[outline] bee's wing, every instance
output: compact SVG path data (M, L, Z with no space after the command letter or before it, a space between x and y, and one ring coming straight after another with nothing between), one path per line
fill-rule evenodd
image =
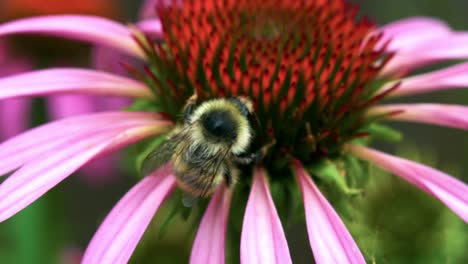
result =
M159 146L147 156L144 160L142 164L142 175L146 176L152 173L157 169L161 167L170 161L171 161L173 155L176 148L182 140L185 140L185 133L184 129L178 133L172 136Z
M182 198L182 202L184 206L189 208L194 206L198 201L198 197L196 197L188 193L184 193Z
M147 156L142 163L142 167L141 172L144 177L152 173L157 169L161 167L165 164L170 161L174 152L174 148L177 146L169 139L160 145Z
M205 184L206 187L202 190L201 195L201 196L205 196L209 190L219 172L220 167L223 166L225 160L228 153L229 152L218 152L215 157L207 162L211 164L207 164L206 168L208 168L205 172L205 176L209 184Z

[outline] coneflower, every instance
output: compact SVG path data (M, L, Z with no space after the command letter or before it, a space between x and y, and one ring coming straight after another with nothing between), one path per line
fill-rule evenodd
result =
M240 239L240 258L243 263L292 263L278 211L303 203L311 248L317 263L365 263L365 259L338 215L319 189L318 184L334 186L345 195L358 192L364 183L356 171L367 161L391 172L438 199L464 220L468 221L468 188L466 184L432 168L366 147L371 139L390 136L381 122L387 120L420 122L466 129L468 109L463 106L432 104L379 104L385 98L467 86L466 73L468 65L463 63L433 72L407 77L416 68L441 61L468 58L468 39L464 33L452 31L444 22L429 18L410 18L378 28L366 19L356 20L357 9L341 0L326 1L252 0L158 1L155 17L129 27L102 18L85 16L54 16L24 19L0 25L0 35L31 33L58 35L104 45L140 59L146 64L141 70L123 62L137 80L100 71L80 69L48 69L0 79L0 98L63 93L124 96L138 99L130 112L108 112L85 115L50 123L27 132L0 145L0 170L2 174L18 169L0 186L0 220L5 220L19 211L92 159L145 138L156 138L174 128L185 102L195 92L201 102L221 97L244 96L252 99L259 124L253 144L254 148L275 142L261 162L250 170L245 170L232 188L220 187L211 198L197 232L190 259L190 263L224 263L227 220L242 221L242 216L229 214L248 195ZM161 203L178 187L170 166L164 167L145 177L124 196L106 218L90 243L82 263L126 263ZM301 192L302 201L284 198Z

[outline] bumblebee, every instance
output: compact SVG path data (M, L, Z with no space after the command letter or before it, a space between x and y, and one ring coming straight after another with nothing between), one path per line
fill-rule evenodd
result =
M187 101L183 114L183 125L176 127L167 140L146 157L143 163L143 174L147 175L163 165L170 162L181 189L194 198L210 196L224 181L228 187L234 184L240 173L239 166L243 164L247 165L259 159L263 155L259 152L249 152L249 147L254 135L252 125L253 119L253 107L251 101L243 97L238 97L215 99L206 101L197 106L196 101L196 94Z

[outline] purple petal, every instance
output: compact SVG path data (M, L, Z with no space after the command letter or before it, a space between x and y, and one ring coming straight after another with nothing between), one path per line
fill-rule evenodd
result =
M128 98L122 97L96 97L98 98L93 98L95 99L95 103L97 106L98 111L119 110L120 110L131 105L132 101Z
M176 185L175 177L163 169L156 172L151 176L146 177L130 190L118 203L112 210L101 225L90 243L86 251L82 261L83 264L92 263L127 263L131 255L144 232L157 210Z
M468 63L463 63L457 65L445 68L441 70L431 72L424 74L417 75L391 82L385 85L382 89L384 91L392 88L397 82L401 83L396 91L392 92L389 96L402 96L423 93L440 90L458 88L464 88L468 87Z
M161 21L158 19L146 19L148 20L144 20L137 23L137 28L143 32L143 33L147 34L152 37L158 38L162 38L163 35Z
M20 19L0 25L0 36L6 35L30 33L52 35L85 41L118 49L127 54L141 58L145 58L144 53L133 38L131 30L127 27L111 20L95 16L77 15L54 15L50 16L45 16Z
M402 111L402 112L388 117L389 120L406 121L433 124L450 127L468 130L468 107L459 105L429 104L390 104L373 107L369 110L369 115L372 115L391 112Z
M6 100L0 102L0 140L4 140L16 135L22 132L28 128L30 118L29 114L30 110L31 100L28 98L15 98Z
M91 136L98 133L116 129L127 129L135 126L152 125L156 125L162 128L168 125L168 121L165 121L160 115L147 113L114 112L104 113L84 115L53 122L30 130L11 139L1 144L0 145L0 175L2 175L15 169L32 159L44 157L46 152L70 142L77 142L77 138Z
M156 17L156 5L163 0L144 0L139 12L139 15L140 19L145 19L152 18Z
M198 229L196 237L192 247L190 262L192 264L221 264L225 262L225 243L227 223L231 199L231 191L223 186L214 194L206 211Z
M431 41L416 46L410 49L399 52L393 57L380 73L380 75L388 75L411 71L415 68L446 60L468 59L468 32L457 32L431 40Z
M243 221L243 225L241 237L241 263L292 263L285 235L273 201L270 193L264 169L256 168L254 174L253 182Z
M16 98L14 99L5 100L0 102L0 141L7 139L20 133L27 129L29 124L30 118L29 114L30 110L31 100L27 98ZM15 57L11 57L12 53L4 41L0 41L0 76L2 77L22 72L31 68L29 61Z
M62 93L82 93L111 96L123 96L147 98L152 98L153 94L144 84L128 78L107 73L91 70L60 68L62 69L49 69L20 74L0 79L0 99L15 97L44 95Z
M345 263L366 263L358 247L338 215L330 204L326 199L301 165L296 166L297 177L303 197L310 244L313 252L316 263L321 264L329 264L334 263L338 264Z
M52 148L43 154L29 161L5 180L0 186L0 222L7 219L21 210L40 197L49 190L89 161L98 156L123 147L143 138L155 135L157 131L153 126L134 126L130 128L122 129L123 128L112 129L92 135L77 137Z
M139 15L140 19L144 19L153 18L157 17L156 8L158 4L166 5L181 4L182 0L144 0L139 12Z
M359 157L368 161L383 169L395 174L441 201L466 222L468 222L468 185L446 174L424 165L405 159L380 152L366 147L355 145L349 145L351 152Z
M434 39L450 34L451 30L447 23L437 19L426 17L410 17L412 18L403 19L383 26L377 31L385 33L381 41L380 46L390 40L392 40L387 47L388 50L393 51L409 49L422 43L426 43Z
M123 54L118 50L103 46L97 46L93 48L92 55L92 64L96 69L116 74L123 76L129 76L128 71L122 66L122 62L128 63L133 66L138 60L131 57L125 54Z
M91 186L105 186L116 182L124 175L122 175L119 157L116 153L111 153L111 155L106 155L99 157L99 159L94 160L86 164L84 167L80 168L81 173L80 178L82 180L87 184Z

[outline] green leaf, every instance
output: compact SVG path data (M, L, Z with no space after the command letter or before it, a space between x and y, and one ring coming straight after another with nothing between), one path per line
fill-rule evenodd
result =
M403 137L402 133L394 129L387 126L375 123L372 123L368 128L368 130L372 137L383 140L391 142L397 142L401 141Z
M132 112L133 111L146 111L159 112L163 110L163 108L159 105L157 104L153 101L151 101L143 99L138 99L140 100L135 100L133 104L127 107L125 110L128 111Z
M307 168L311 174L316 176L327 184L336 186L342 192L346 194L354 195L355 194L359 194L362 190L351 188L347 185L345 177L340 172L335 163L330 160L325 159L321 159L320 161L312 165Z

